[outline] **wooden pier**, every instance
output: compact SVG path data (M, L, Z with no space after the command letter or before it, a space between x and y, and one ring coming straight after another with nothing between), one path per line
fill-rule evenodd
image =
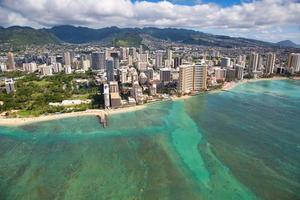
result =
M103 127L104 128L106 128L108 125L108 115L106 114L102 114L104 115L97 115L99 122Z

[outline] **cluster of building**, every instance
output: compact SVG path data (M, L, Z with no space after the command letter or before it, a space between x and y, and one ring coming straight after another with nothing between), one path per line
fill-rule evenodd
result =
M234 57L222 56L220 52L215 50L204 53L192 52L186 53L183 49L171 48L164 50L144 50L141 45L139 48L132 47L110 48L99 48L88 53L77 52L73 51L66 51L58 55L48 55L41 58L37 61L32 55L23 58L23 62L17 68L13 53L9 52L5 63L0 63L0 71L9 71L20 70L30 73L36 73L42 76L50 76L59 73L64 73L68 74L77 73L84 73L87 71L92 71L94 75L94 81L102 87L100 92L103 96L104 104L105 108L117 108L127 105L140 104L160 98L168 97L169 94L162 95L165 91L172 92L172 94L183 95L207 90L211 86L219 85L225 82L241 80L245 77L250 78L255 78L276 73L281 74L291 73L300 73L300 53L292 53L288 56L287 65L283 65L281 60L276 59L276 53L266 53L262 55L254 52L248 55L238 55ZM5 79L5 85L7 93L14 92L14 80L10 79Z

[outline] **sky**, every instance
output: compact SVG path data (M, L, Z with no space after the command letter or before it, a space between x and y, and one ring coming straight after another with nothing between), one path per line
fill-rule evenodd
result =
M154 27L163 28L167 27L191 29L214 34L225 35L250 38L273 42L276 42L287 39L300 44L300 0L192 0L62 0L0 0L0 26L7 27L15 25L26 26L30 26L35 28L50 27L61 25L68 25L83 26L93 28L99 28L111 26L126 27Z

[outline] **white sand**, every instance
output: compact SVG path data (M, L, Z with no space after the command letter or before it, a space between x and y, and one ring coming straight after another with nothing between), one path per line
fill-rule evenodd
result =
M102 110L98 109L82 111L80 112L65 113L59 114L53 114L36 117L20 118L5 118L4 116L0 116L0 126L17 126L24 125L32 123L47 121L56 120L66 118L82 116L95 116L99 115L102 116L105 114L116 114L135 111L145 108L145 104L140 106L126 107L125 108L106 110Z

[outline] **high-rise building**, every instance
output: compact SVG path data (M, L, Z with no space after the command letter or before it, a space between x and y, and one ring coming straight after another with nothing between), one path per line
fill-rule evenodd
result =
M230 68L226 69L226 81L230 82L235 80L236 76L236 69L233 69Z
M168 49L167 52L167 59L169 62L170 64L172 61L173 53L171 49Z
M152 68L148 68L145 72L146 76L147 76L148 80L153 80L154 74L154 70Z
M14 83L13 79L5 79L5 83L6 93L9 94L13 93L15 90Z
M52 64L53 68L53 72L55 73L59 73L63 70L62 65L61 63L54 63Z
M161 51L156 51L155 58L155 65L157 69L159 69L163 67L163 52Z
M40 67L41 73L43 76L49 76L53 74L53 72L52 65L44 65Z
M107 84L103 84L103 88L104 102L105 108L109 108L110 106L110 102L109 93L110 95L109 89L109 85Z
M263 71L263 66L264 60L262 56L260 55L259 54L258 61L257 70L255 71Z
M164 68L160 69L160 81L165 83L166 82L171 82L172 78L171 77L171 69L167 68Z
M88 71L90 69L91 65L90 64L90 60L82 60L81 63L82 69L86 71Z
M131 55L134 62L135 60L136 62L137 56L137 54L136 49L137 48L133 47L129 49L129 55Z
M127 69L121 69L123 68L119 69L118 70L119 80L122 84L127 82Z
M174 68L176 68L180 66L181 64L182 66L182 58L178 57L175 57L174 60Z
M133 65L133 59L131 55L129 55L128 58L128 65L131 66Z
M217 81L225 81L226 75L226 69L224 69L218 68L214 70L215 72L215 77Z
M142 87L137 83L139 82L134 82L131 90L131 96L136 100L137 104L143 104L143 91Z
M155 84L151 84L149 89L150 93L151 96L152 94L152 96L157 94L157 85Z
M257 53L253 53L255 52L251 53L250 58L249 66L248 67L248 71L249 73L253 73L253 72L257 71L259 59L259 54Z
M6 65L5 63L0 63L0 72L3 72L7 70Z
M13 70L13 72L16 68L15 65L14 56L15 55L11 52L10 51L7 55L7 70Z
M140 45L139 50L139 54L143 54L143 47L144 46Z
M71 60L71 56L70 52L65 52L64 55L63 59L64 57L64 65L70 65L71 66L72 61Z
M72 69L70 65L66 65L64 66L65 68L65 73L67 74L71 74L72 73Z
M289 71L298 72L300 72L300 54L298 53L292 53L289 55L288 62L288 67Z
M226 57L225 57L221 59L221 67L224 68L229 68L231 66L231 62L230 58Z
M114 60L111 58L107 60L106 63L106 69L107 77L107 81L112 81L116 80L114 78Z
M238 80L242 80L243 78L244 72L244 68L240 65L236 64L235 66L236 74L236 79Z
M138 80L138 75L137 71L134 71L131 75L131 79L132 83L139 81Z
M268 53L267 56L267 60L265 68L265 73L268 74L272 74L274 72L274 68L275 64L276 56L274 53Z
M118 82L114 81L110 81L109 84L110 93L119 93L119 91Z
M178 91L183 94L186 93L193 92L197 91L204 90L208 87L206 87L207 75L207 68L206 66L198 65L181 65L179 68L179 78Z
M94 53L93 52L91 57L92 61L92 69L95 70L101 70L105 69L105 52L95 52Z
M119 69L120 63L119 53L115 52L111 53L111 55L112 59L113 57L114 67L115 69Z
M144 54L139 54L138 57L138 61L140 62L144 62L148 63L148 54L146 53L142 53Z
M110 96L111 100L111 107L113 108L117 108L121 106L121 98L119 94L119 89L118 82L114 81L112 81L110 82L109 83Z
M23 70L26 72L28 72L32 73L36 71L37 71L37 64L33 62L29 63L23 63Z

